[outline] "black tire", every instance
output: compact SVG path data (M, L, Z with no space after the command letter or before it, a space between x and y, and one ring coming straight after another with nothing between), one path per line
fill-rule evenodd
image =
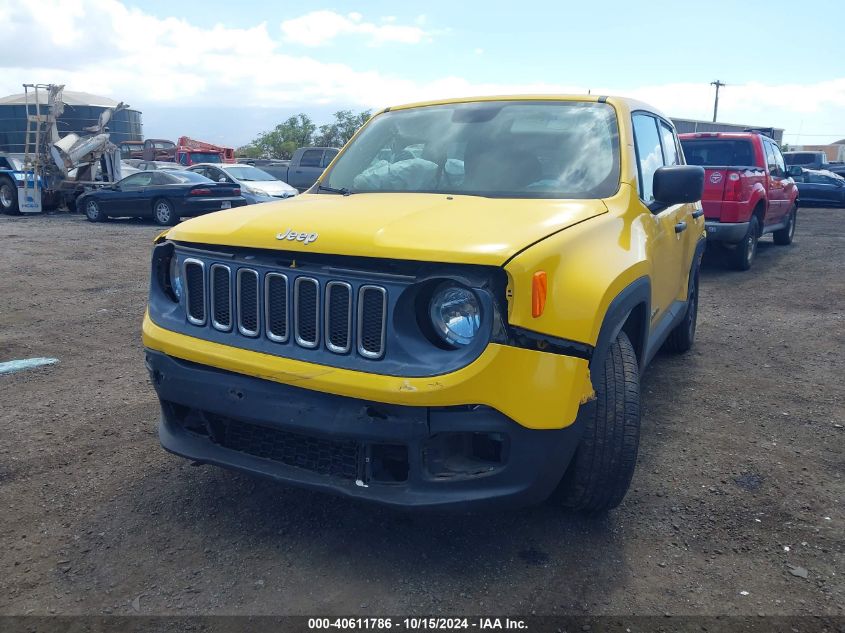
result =
M749 225L747 232L742 241L737 244L729 253L729 262L732 268L742 271L749 270L756 255L757 248L757 244L760 234L760 227L759 222L756 216L752 216Z
M171 202L163 198L158 198L153 203L153 219L156 224L163 226L171 226L176 224L179 218L176 215L175 211Z
M792 243L794 237L797 220L797 205L794 205L790 212L788 223L784 228L773 232L773 240L776 245L788 245Z
M89 198L87 199L81 199L81 201L85 215L88 221L93 222L102 222L106 220L106 216L97 200L93 198Z
M602 512L616 507L623 499L630 485L637 459L640 424L640 395L638 362L632 345L625 332L620 332L608 350L604 363L603 375L593 381L596 393L595 414L586 420L582 438L571 463L558 489L558 498L566 507L590 513Z
M697 269L692 276L688 290L688 295L687 308L683 319L670 333L665 343L665 348L669 351L675 353L683 353L688 351L692 346L694 342L697 323L697 316L699 292L699 275Z
M66 192L64 195L64 201L67 208L70 213L81 213L85 211L79 203L81 197L86 192L82 191L75 191L73 192Z
M4 215L20 215L18 200L18 192L16 184L9 178L4 177L0 179L0 209Z

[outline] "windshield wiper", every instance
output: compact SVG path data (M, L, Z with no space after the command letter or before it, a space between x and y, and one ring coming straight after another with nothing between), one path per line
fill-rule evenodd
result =
M336 188L327 186L320 184L318 187L318 191L327 191L333 193L342 195L347 196L351 195L353 192L346 188Z

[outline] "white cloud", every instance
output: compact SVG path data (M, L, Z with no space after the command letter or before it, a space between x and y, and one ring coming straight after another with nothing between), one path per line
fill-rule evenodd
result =
M378 45L390 42L417 44L431 39L431 35L420 26L397 25L395 16L388 16L381 18L382 25L363 21L363 16L359 13L351 13L344 15L328 10L317 10L281 23L281 28L285 41L311 47L324 45L343 35L355 35L364 36L370 45Z
M21 83L43 82L64 83L68 89L109 96L148 112L157 107L183 107L187 116L200 107L228 108L233 118L248 118L251 108L284 108L306 111L319 105L335 108L378 108L397 103L465 95L586 92L590 87L593 94L626 94L657 106L670 115L708 120L712 114L713 89L707 82L646 85L624 91L607 85L582 86L556 82L532 83L509 81L482 83L459 75L460 64L449 64L453 74L426 81L355 68L346 63L321 61L302 54L263 23L241 29L218 25L206 29L176 18L160 18L111 0L0 0L0 23L5 24L4 54L0 59L0 95L21 91ZM729 83L720 93L720 120L749 124L785 127L788 133L829 134L831 138L813 137L815 143L845 137L845 77L812 83L753 84L737 85ZM360 15L328 13L341 19L314 26L318 35L299 34L310 41L326 41L325 33L343 34L349 23L359 30L351 31L370 43L389 37L403 41L393 29L407 28L388 21L375 26ZM230 126L221 118L218 133L223 134ZM312 20L314 12L302 17Z

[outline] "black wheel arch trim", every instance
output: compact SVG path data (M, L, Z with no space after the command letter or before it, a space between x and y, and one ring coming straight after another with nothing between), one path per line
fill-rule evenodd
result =
M696 246L692 260L688 278L687 297L689 301L690 289L696 281L696 277L699 271L707 243L706 237L700 239L696 245Z
M648 341L651 310L651 283L648 277L644 276L635 280L623 289L611 302L605 314L596 344L592 356L590 367L591 375L602 376L605 358L610 347L624 326L632 312L640 305L645 305L645 317L640 325L639 338L639 350L637 344L633 342L638 359L642 362L643 355L648 346Z

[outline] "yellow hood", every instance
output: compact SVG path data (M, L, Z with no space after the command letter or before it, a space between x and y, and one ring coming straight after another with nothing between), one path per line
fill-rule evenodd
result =
M182 223L170 230L166 238L176 241L252 248L452 263L499 265L527 246L557 231L608 211L601 200L500 199L440 194L397 194L379 193L344 196L331 194L305 194L288 200L232 209L198 217ZM289 232L304 234L300 241L276 238Z

